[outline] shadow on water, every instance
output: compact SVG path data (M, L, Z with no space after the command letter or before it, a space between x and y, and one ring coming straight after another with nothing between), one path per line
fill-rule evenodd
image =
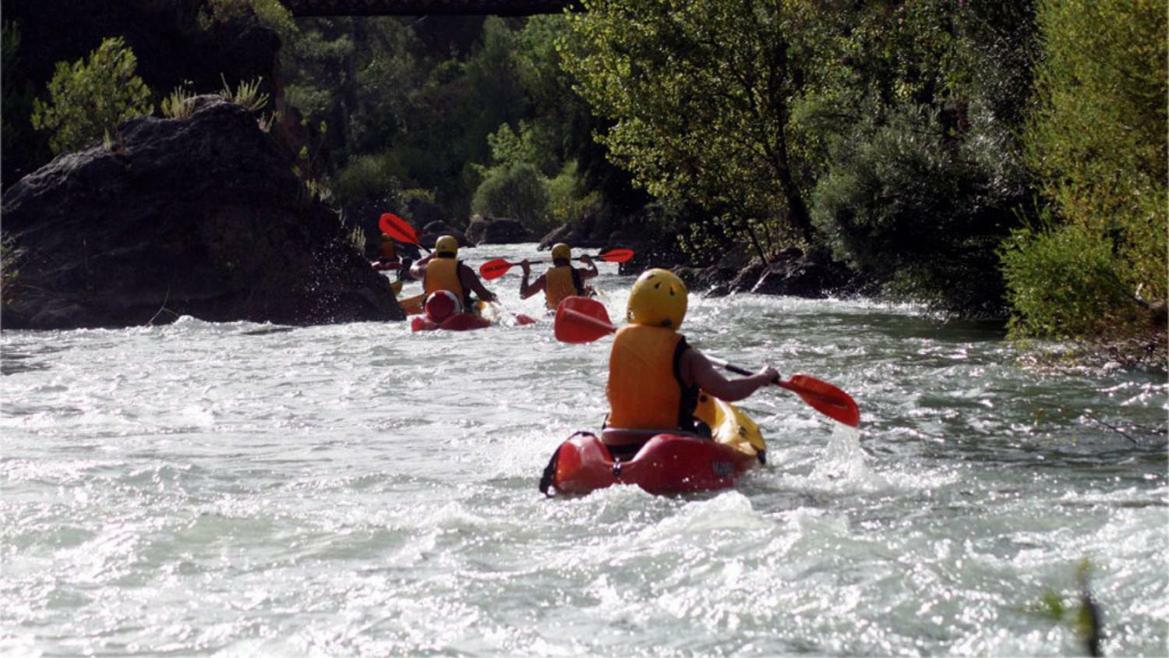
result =
M870 313L859 319L854 315L824 313L819 316L863 328L867 335L879 335L894 339L926 339L946 343L998 342L1006 338L1006 328L1003 322L992 320L943 319L926 316L911 316L888 313Z
M296 328L292 327L279 326L277 327L268 327L241 332L243 336L263 336L291 332Z
M0 375L10 375L28 372L48 370L49 366L41 361L33 360L36 355L32 354L26 354L5 352L0 359Z

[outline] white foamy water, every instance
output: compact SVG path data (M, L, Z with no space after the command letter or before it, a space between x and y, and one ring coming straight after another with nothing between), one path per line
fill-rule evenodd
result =
M752 473L737 491L668 499L621 487L574 499L543 499L535 484L553 448L572 431L600 426L608 344L558 345L548 325L412 335L406 323L291 328L183 319L173 325L119 330L3 333L0 397L0 655L539 655L1067 655L1083 651L1071 629L1038 612L1050 592L1074 604L1077 566L1088 559L1093 592L1104 614L1106 655L1166 655L1169 632L1169 506L1165 428L1167 387L1163 377L1129 373L1063 376L1025 370L998 334L979 324L938 322L910 307L746 296L694 301L684 330L694 345L752 367L767 360L786 374L804 372L840 385L861 403L861 432L836 427L788 392L762 391L745 404L769 439L769 467ZM538 314L538 300L518 301L518 270L493 285L511 310ZM604 301L619 318L629 282L603 266ZM468 250L470 262L531 254L532 245Z

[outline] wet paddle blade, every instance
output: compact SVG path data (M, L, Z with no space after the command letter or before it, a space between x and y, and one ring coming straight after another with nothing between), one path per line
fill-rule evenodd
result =
M388 212L382 214L379 220L379 228L383 233L388 235L393 239L403 243L419 245L419 239L414 228L405 220L393 213Z
M622 263L627 262L633 258L635 254L633 250L625 248L616 248L605 251L598 256L599 259L608 262Z
M839 422L852 427L858 427L860 418L859 407L853 398L841 389L831 384L807 375L795 375L785 382L777 382L781 387L794 392L812 407Z
M487 280L493 280L501 277L509 271L513 264L502 258L498 258L487 262L480 266L479 272L482 277Z
M558 341L570 343L585 343L592 342L608 334L616 331L610 320L603 304L595 300L584 297L572 296L563 300L558 307L553 330Z

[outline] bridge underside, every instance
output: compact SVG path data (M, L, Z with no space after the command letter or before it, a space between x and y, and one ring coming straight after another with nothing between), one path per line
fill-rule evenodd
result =
M280 0L296 17L323 16L357 16L402 15L412 16L431 15L485 15L518 16L557 13L574 4L574 0Z

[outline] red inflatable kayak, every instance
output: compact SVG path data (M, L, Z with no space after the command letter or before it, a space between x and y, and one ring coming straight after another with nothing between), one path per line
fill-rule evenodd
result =
M437 322L425 316L415 316L411 322L411 331L416 332L440 329L452 331L465 331L485 328L494 324L491 320L472 313L459 313L445 319L441 322Z
M702 394L696 416L712 428L714 439L668 433L658 434L645 443L632 458L625 461L615 460L606 445L592 433L577 433L558 447L539 486L547 494L551 488L563 494L583 494L618 484L635 485L652 494L674 494L725 489L735 486L742 474L765 460L765 445L757 424L733 405Z

